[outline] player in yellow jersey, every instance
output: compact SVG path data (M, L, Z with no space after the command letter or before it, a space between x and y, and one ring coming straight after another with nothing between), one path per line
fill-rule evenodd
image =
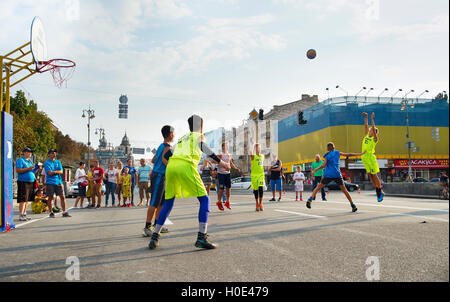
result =
M263 211L262 200L263 199L264 183L265 178L264 171L264 165L263 167L264 159L264 155L260 153L260 145L255 143L255 154L250 155L251 159L251 187L252 187L256 202L256 211Z
M210 243L207 239L207 226L210 204L210 200L197 168L203 152L225 169L230 169L230 164L223 161L206 145L203 133L203 119L195 114L188 119L190 132L181 138L175 146L173 153L168 151L164 155L168 163L166 169L165 201L157 219L156 225L149 244L149 249L155 249L159 244L160 232L173 207L175 198L180 198L197 197L200 204L198 217L199 225L199 230L197 240L194 245L199 248L210 249L216 248L216 244Z
M384 193L381 188L381 182L377 174L380 172L377 160L375 154L375 147L379 140L378 133L379 135L379 130L375 126L374 117L376 116L373 112L371 115L371 119L372 125L369 129L368 122L368 114L365 112L363 112L364 117L365 129L365 136L362 142L362 152L366 152L361 157L362 161L370 179L376 190L378 203L383 201Z

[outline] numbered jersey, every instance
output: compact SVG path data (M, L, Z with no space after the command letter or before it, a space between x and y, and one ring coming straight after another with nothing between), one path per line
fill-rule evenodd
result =
M251 162L251 172L252 176L255 175L264 175L264 165L263 167L264 159L264 155L262 154L259 156L255 154L253 157L253 159Z
M375 143L374 137L370 137L368 133L363 139L362 146L362 152L366 152L366 154L374 154L375 152L375 147L377 143L376 141Z

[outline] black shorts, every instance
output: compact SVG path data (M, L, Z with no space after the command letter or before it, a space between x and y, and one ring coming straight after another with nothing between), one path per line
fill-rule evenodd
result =
M340 185L344 185L344 182L342 177L338 178L322 178L321 183L321 184L326 185L330 183L331 181L335 181L337 185L342 186Z
M222 189L227 188L231 188L231 174L220 174L219 172L218 176L219 184L219 188Z
M53 195L59 196L63 196L64 194L64 189L62 184L58 185L48 184L46 184L46 195L49 197L53 197Z
M161 174L156 172L152 172L150 181L151 185L150 184L151 192L151 197L150 206L157 208L163 205L165 198L165 174Z
M34 182L29 182L17 181L17 203L32 201L34 201Z
M81 182L78 182L78 192L77 196L80 197L86 197L86 190L87 186L83 186L82 187Z

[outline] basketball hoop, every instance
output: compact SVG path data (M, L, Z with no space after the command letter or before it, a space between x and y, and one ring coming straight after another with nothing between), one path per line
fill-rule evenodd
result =
M65 82L67 87L67 82L71 77L74 71L76 63L68 59L53 59L48 61L42 61L37 63L37 70L39 73L50 72L53 78L54 82L57 87L61 88Z
M32 22L30 34L30 48L37 72L42 73L49 71L53 78L55 85L60 88L70 79L74 71L76 63L68 59L49 59L47 55L47 47L45 30L40 18L36 16Z

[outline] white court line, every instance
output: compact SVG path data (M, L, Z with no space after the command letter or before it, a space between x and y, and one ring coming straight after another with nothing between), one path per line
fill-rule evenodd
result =
M27 222L20 224L16 224L15 228L18 228L26 225L29 224L49 218L48 214L47 216L37 219L33 219ZM67 209L67 211L74 209L72 206L71 208ZM62 213L61 214L62 216Z
M376 207L381 208L392 208L405 209L418 210L429 211L444 212L448 213L450 211L448 210L440 209L422 208L418 207L398 206L389 205L381 204L374 204L360 203L356 203L356 206L361 205ZM327 201L327 203L344 204L348 204L345 202L339 202Z
M274 211L281 212L303 216L315 218L320 218L318 219L323 218L321 219L326 218L324 219L328 218L326 216L322 216L307 214L297 212L287 211L275 209Z

